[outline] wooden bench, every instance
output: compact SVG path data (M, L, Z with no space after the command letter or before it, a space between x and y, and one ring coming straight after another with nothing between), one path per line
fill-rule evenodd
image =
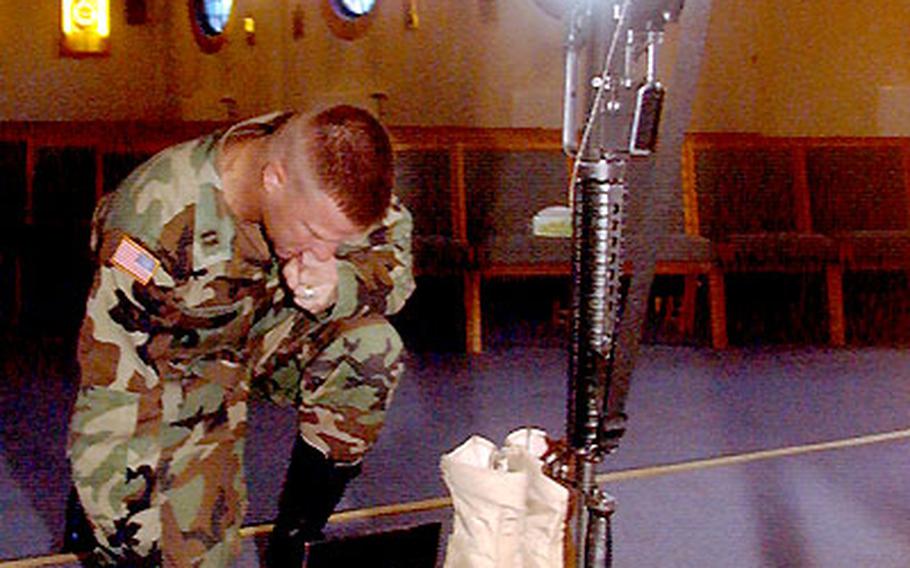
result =
M469 273L466 291L467 317L467 345L469 353L483 351L483 322L482 289L484 281L514 279L569 277L571 270L571 240L536 237L532 232L532 217L546 206L566 204L572 163L562 152L560 133L552 130L537 131L503 129L491 131L460 141L464 156L463 172L468 216L468 241L475 251L476 269ZM679 308L681 333L691 335L694 331L696 290L699 278L705 277L708 287L714 282L711 245L708 240L696 235L692 236L681 233L661 236L653 245L657 252L655 274L683 276L685 284ZM708 309L713 343L724 347L726 338L713 336L721 328L714 320L715 309ZM627 274L635 269L630 262L624 267ZM677 207L682 208L682 195L680 191Z
M768 137L732 134L688 134L683 153L686 233L705 237L715 243L718 285L711 288L712 304L727 305L724 283L731 275L769 273L815 275L825 307L823 317L829 343L837 347L846 344L849 324L845 312L844 272L902 270L910 269L910 238L908 216L910 188L908 139L895 138Z
M391 127L390 132L395 153L397 191L414 215L415 268L419 278L440 277L459 281L466 351L473 353L483 351L483 280L512 278L564 277L569 274L569 241L534 238L531 233L531 217L544 206L564 203L571 163L561 152L559 131L539 129L491 129L444 127ZM4 228L0 245L0 305L8 306L0 316L4 324L50 332L69 331L80 322L91 267L88 259L87 238L92 209L100 196L114 188L137 165L165 146L223 127L224 123L62 122L0 122L0 189L6 204L0 213ZM685 293L685 322L693 318L694 279L713 270L705 239L680 235L685 241L699 241L683 256L660 259L658 273L684 274L693 289Z

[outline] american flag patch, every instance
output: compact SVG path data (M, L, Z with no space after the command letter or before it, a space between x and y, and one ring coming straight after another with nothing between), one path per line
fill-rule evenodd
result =
M141 246L128 237L124 236L111 258L113 265L125 272L144 285L148 283L160 262Z

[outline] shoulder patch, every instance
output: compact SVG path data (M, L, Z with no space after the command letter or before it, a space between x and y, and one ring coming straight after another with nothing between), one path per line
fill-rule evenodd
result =
M141 246L127 236L123 236L116 250L111 258L112 264L119 269L132 277L143 285L147 284L158 267L161 263L155 257Z

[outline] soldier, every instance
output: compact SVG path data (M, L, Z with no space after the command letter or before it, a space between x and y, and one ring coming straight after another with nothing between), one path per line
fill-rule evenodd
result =
M391 146L385 130L367 111L340 105L314 115L276 112L165 150L140 167L98 205L93 222L92 247L98 262L78 343L81 383L71 422L68 445L75 489L87 523L83 532L68 518L68 549L90 549L90 564L131 566L226 566L239 552L238 532L246 506L243 455L249 389L272 400L297 407L299 427L268 552L271 566L300 566L304 541L317 537L379 432L403 367L401 339L384 317L399 310L413 290L409 214L391 194L393 179Z

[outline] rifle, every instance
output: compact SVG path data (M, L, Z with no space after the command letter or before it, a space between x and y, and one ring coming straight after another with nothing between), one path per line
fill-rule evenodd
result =
M615 499L596 485L595 469L605 456L615 451L626 430L625 400L640 340L642 314L653 273L654 247L635 268L638 280L624 289L623 278L627 186L626 171L630 161L655 156L666 89L657 77L657 58L666 25L679 20L685 0L576 0L569 16L566 40L566 58L563 118L563 149L574 160L567 207L549 207L534 217L534 233L540 236L572 236L572 326L569 352L566 442L546 460L547 473L571 489L576 497L571 523L575 537L576 566L591 568L612 565L611 515L615 510ZM660 168L667 175L674 163L678 173L679 142L688 117L694 84L691 78L679 82L689 86L677 100L675 156ZM695 36L694 54L679 52L693 57L696 70L699 62L710 0L689 0L704 8Z

